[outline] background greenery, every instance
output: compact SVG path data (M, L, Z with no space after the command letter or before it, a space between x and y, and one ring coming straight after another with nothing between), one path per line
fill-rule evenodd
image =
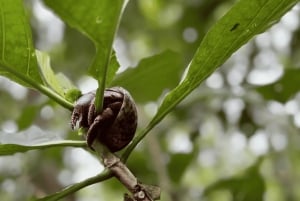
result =
M127 161L128 166L142 182L159 185L162 189L162 200L253 201L265 200L269 201L300 200L299 155L300 102L298 91L300 87L299 80L299 29L299 4L289 12L275 25L266 32L251 40L224 63L225 59L213 57L225 54L231 46L228 42L226 34L220 36L221 31L214 29L219 35L210 35L216 45L207 42L202 46L214 49L218 54L199 52L198 59L203 66L216 65L203 73L202 79L217 67L216 62L223 66L197 87L201 80L191 79L189 91L196 89L173 110L165 103L160 111L172 110L164 120L160 122L134 150ZM130 67L114 79L111 84L124 86L130 91L138 104L139 116L139 131L146 127L152 119L166 92L176 87L204 37L212 26L237 2L230 0L165 0L143 1L129 1L123 16L114 44L116 55L121 67L119 73ZM81 148L73 148L68 147L38 150L0 157L0 200L25 200L33 196L40 197L51 194L70 184L76 183L99 173L103 168L92 155ZM35 48L48 53L51 58L51 65L55 73L62 73L84 92L97 88L97 81L87 76L87 71L95 77L94 66L103 64L93 60L96 54L105 57L107 49L102 50L101 45L107 41L98 41L93 30L82 28L72 21L65 24L46 10L42 1L26 0L24 2L31 25ZM60 139L79 140L82 138L70 129L70 112L36 91L26 88L0 76L0 143L5 144L19 144L32 145ZM64 200L122 200L122 196L126 189L113 179L82 189ZM249 23L248 29L256 33L238 32L233 48L238 48L255 34L265 29L272 20L258 15L256 20L261 24ZM253 11L246 2L237 15L245 18ZM242 23L235 22L227 30L229 34L244 28ZM51 5L51 1L44 2L62 16L58 9ZM116 69L113 57L110 69ZM95 42L98 46L97 53L94 47ZM279 18L274 10L274 19ZM7 2L2 0L0 8ZM228 23L224 19L219 25ZM164 117L157 115L157 121ZM85 30L84 35L77 30ZM47 57L41 53L41 59ZM194 58L193 65L198 64Z

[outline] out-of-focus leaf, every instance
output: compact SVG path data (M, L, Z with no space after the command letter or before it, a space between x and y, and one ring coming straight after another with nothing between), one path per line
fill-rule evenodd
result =
M299 80L300 74L300 69L286 69L283 76L276 82L269 85L258 87L257 86L257 90L265 99L272 100L276 100L284 103L294 96L295 94L299 92L300 88L300 78Z
M29 146L25 145L11 144L0 144L0 156L9 155L16 154L14 153L24 152L32 150L42 149L56 147L64 147L68 146L77 147L86 147L86 142L84 141L78 141L66 140L64 141L59 141L51 142L40 144Z
M207 196L221 190L227 190L231 193L233 198L232 200L235 201L263 201L264 199L264 195L266 187L263 178L259 172L259 168L263 158L259 158L255 164L247 169L244 173L243 175L226 179L220 180L212 184L205 189L203 195Z
M48 54L42 52L37 50L36 52L38 64L39 64L41 72L46 83L48 85L55 91L63 97L64 91L50 65L50 59Z
M30 27L27 17L23 8L23 1L19 0L0 0L0 68L0 74L14 81L26 86L35 87L31 84L34 82L41 84L42 80L40 76L33 45Z
M30 105L23 109L21 114L17 120L18 129L21 130L23 130L29 127L33 122L35 118L37 113L39 112L40 108L39 106L34 105Z
M117 76L115 80L112 83L112 85L119 85L124 87L129 90L134 98L138 102L144 102L157 100L164 90L174 88L179 81L182 70L183 63L180 55L174 52L170 51L166 51L159 54L141 60L139 64L134 68L129 69Z
M168 169L169 175L173 182L178 183L179 183L189 164L193 161L194 157L193 153L187 153L189 154L183 153L172 154L169 164L168 162Z
M157 172L153 169L151 160L149 160L149 152L148 152L144 150L139 150L132 153L132 154L130 158L126 163L132 172L134 172L135 175L139 175L139 179L145 183L153 183L151 184L157 183L158 179L157 176L158 178ZM146 174L142 174L146 172L148 173Z
M264 1L258 0L254 0L250 1L246 0L240 0L215 24L205 36L189 66L188 73L180 85L179 85L166 96L153 119L152 120L149 127L153 127L155 125L179 103L197 87L205 79L210 75L221 65L238 49L253 37L258 34L264 31L279 20L279 19L299 1L295 0L268 0Z
M111 56L110 62L109 69L106 76L106 86L110 85L113 80L115 77L116 73L120 66L120 65L117 59L115 52L113 52L113 54Z

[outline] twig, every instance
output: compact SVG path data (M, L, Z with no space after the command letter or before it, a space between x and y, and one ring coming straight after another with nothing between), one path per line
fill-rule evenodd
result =
M114 176L130 191L133 197L134 198L130 198L127 194L124 198L125 201L129 201L130 199L133 201L149 201L158 200L160 197L160 188L156 186L141 184L137 179L124 163L117 156L112 153L103 145L96 141L93 143L93 147L95 150L101 157L103 161L104 166L111 171Z

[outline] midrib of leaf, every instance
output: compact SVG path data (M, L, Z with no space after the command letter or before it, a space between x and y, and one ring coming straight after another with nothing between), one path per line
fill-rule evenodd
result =
M113 32L109 42L110 45L106 48L108 48L107 53L109 54L105 57L104 66L102 66L103 71L99 71L98 75L97 76L98 84L98 88L96 94L95 102L96 110L99 111L103 108L103 103L104 93L106 86L106 82L110 61L112 54L112 49L113 41L115 37L117 30L119 26L120 20L123 12L128 1L127 0L123 0L123 3L120 5L119 10L119 14L116 16L115 17L117 18L115 23L114 32ZM100 59L103 59L97 55L96 56L97 58L95 63L100 65L100 69L101 67L101 62L96 62ZM97 42L96 45L96 49L98 53L98 49L101 48L101 43Z

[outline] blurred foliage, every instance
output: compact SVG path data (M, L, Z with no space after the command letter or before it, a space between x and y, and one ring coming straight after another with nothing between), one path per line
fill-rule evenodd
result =
M299 83L298 79L300 46L299 5L283 17L281 21L266 32L250 41L236 53L188 97L151 132L130 156L127 163L138 179L146 183L162 186L162 200L246 201L257 200L271 201L300 200L299 147L300 108ZM120 72L112 83L128 87L138 103L140 129L152 118L158 106L158 102L165 93L176 86L185 68L189 63L208 29L229 10L236 1L230 0L166 0L142 1L129 1L123 16L114 46L115 52L121 66ZM70 184L81 181L100 172L101 167L92 155L81 149L71 148L53 148L16 154L0 158L0 200L25 200L33 195L40 197L53 193ZM77 140L82 139L69 128L70 113L38 93L0 77L0 142L4 144L14 143L30 145L56 140L66 139ZM25 0L33 32L35 46L42 51L47 51L51 58L51 65L55 73L63 73L77 86L84 91L96 88L94 81L85 76L88 68L93 65L96 50L92 42L76 30L60 22L62 26L48 13L44 9L43 2L38 0ZM122 194L127 190L113 179L81 190L63 200L122 200ZM152 66L147 69L152 76L151 81L142 78L145 71L139 71L142 66ZM167 88L157 90L156 85L163 85ZM61 39L53 40L59 33L63 34ZM46 37L49 32L56 34ZM36 76L35 70L32 76ZM131 83L136 82L136 86Z

